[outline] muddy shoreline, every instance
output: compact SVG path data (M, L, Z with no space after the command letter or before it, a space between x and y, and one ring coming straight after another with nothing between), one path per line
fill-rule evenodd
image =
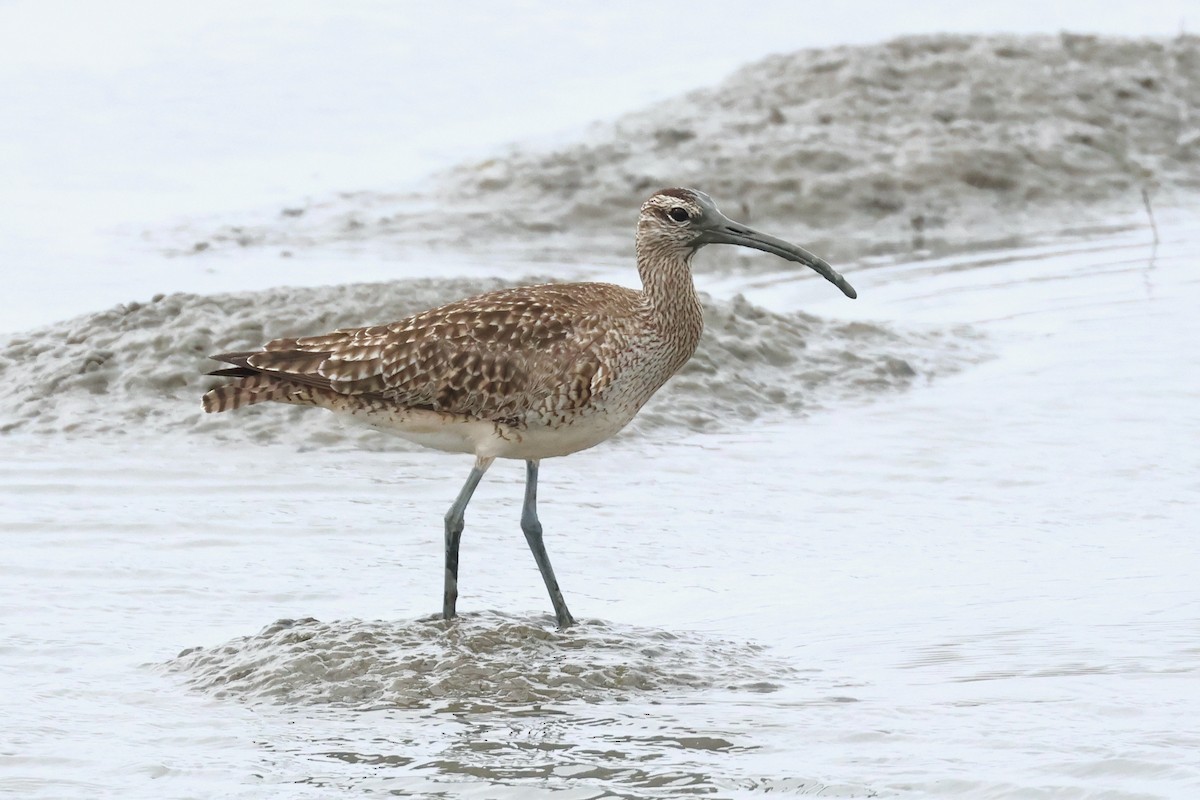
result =
M415 191L362 190L304 201L223 227L186 226L163 235L166 248L176 254L199 254L226 247L274 247L294 252L307 247L369 244L387 251L430 246L477 254L504 253L571 261L628 256L632 251L631 232L640 199L661 186L688 185L708 191L730 215L806 244L840 263L882 253L908 256L1020 244L1033 238L1069 234L1099 226L1147 224L1142 191L1161 207L1187 206L1200 193L1200 126L1192 110L1200 106L1200 38L1185 35L1167 40L1064 35L934 35L906 37L875 45L812 49L770 57L740 69L723 82L594 126L575 140L549 147L513 146L433 176ZM705 260L708 269L751 265L746 255L726 252Z

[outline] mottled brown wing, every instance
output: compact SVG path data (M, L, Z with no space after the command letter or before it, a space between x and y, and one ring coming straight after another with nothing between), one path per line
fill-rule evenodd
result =
M637 301L633 291L605 284L558 284L499 291L442 306L390 324L339 330L325 335L274 340L258 352L231 354L219 358L236 366L349 395L379 395L401 405L494 419L507 419L528 411L575 408L587 401L604 375L603 360L604 338L614 332L613 315Z

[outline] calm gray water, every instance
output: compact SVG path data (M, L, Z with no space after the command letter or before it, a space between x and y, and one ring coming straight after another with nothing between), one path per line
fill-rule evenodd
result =
M1197 554L1200 234L1174 227L1153 258L1143 235L866 269L853 276L863 300L837 307L815 281L783 275L710 286L774 307L856 318L970 324L996 353L988 363L905 393L804 418L776 418L716 434L625 441L543 465L542 514L550 553L580 627L566 634L552 633L548 603L518 527L521 469L514 463L493 468L470 509L463 546L461 621L450 627L430 617L440 604L441 517L470 466L466 458L211 445L199 439L0 438L0 791L21 798L339 798L365 796L520 798L839 796L1185 798L1200 794L1200 597Z

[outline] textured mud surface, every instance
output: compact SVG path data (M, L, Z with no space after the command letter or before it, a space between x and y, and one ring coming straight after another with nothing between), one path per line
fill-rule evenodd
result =
M661 691L718 688L763 693L779 689L778 680L796 680L796 671L770 661L760 646L709 640L699 636L585 620L567 632L553 630L553 620L483 613L464 616L449 624L437 617L408 621L339 620L327 623L312 619L276 621L255 635L240 637L223 645L185 650L166 666L197 688L221 697L295 704L331 704L361 707L430 707L451 712L491 710L557 702L604 702Z
M429 280L382 284L354 284L321 288L290 288L207 296L175 293L144 304L130 303L0 341L0 432L151 435L183 430L218 437L323 445L354 444L375 449L408 445L368 428L348 426L324 411L275 405L239 410L237 420L201 412L199 397L218 380L203 375L217 366L207 355L253 347L278 336L317 334L337 328L391 321L446 301L505 285L499 280ZM633 423L642 432L666 428L707 429L779 413L808 412L829 404L867 399L954 371L982 357L983 345L967 328L902 330L877 324L833 322L802 313L776 314L738 299L706 303L706 330L695 358L652 400Z
M691 185L709 192L733 216L810 245L833 261L867 255L1016 243L1032 236L1061 234L1115 221L1144 224L1143 189L1161 204L1185 202L1200 186L1200 38L1130 40L1064 34L1059 36L917 36L877 45L808 50L768 58L739 70L722 83L596 126L579 140L548 149L518 146L435 177L420 194L353 191L217 230L186 228L172 233L171 250L184 253L224 246L270 245L291 248L342 242L441 245L464 250L509 251L578 260L629 253L637 203L661 186ZM744 253L726 250L707 264L753 264Z

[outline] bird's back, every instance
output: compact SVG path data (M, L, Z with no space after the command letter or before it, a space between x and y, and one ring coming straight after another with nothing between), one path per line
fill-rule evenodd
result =
M574 416L599 409L606 399L614 401L631 416L674 369L653 386L640 386L637 365L657 336L636 291L608 283L545 284L497 291L450 303L389 324L339 330L325 335L276 339L257 351L224 354L215 357L234 366L216 373L236 379L205 394L205 410L219 411L266 400L326 404L356 399L398 408L419 409L519 427L565 424Z

